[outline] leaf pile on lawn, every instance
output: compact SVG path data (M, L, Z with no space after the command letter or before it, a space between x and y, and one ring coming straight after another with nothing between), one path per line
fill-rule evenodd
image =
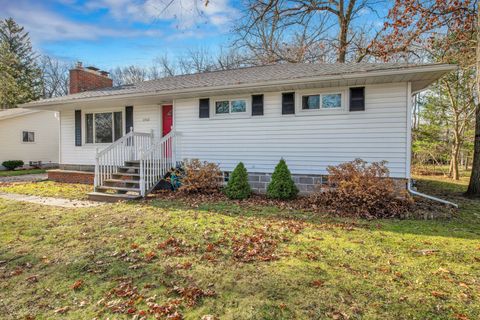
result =
M153 316L157 319L171 319L178 320L183 319L180 308L185 307L194 307L203 297L214 297L216 294L214 290L208 289L206 290L202 289L195 284L191 284L184 287L176 285L167 290L167 293L175 297L170 298L165 302L160 304L156 302L156 296L147 297L142 294L136 285L134 287L132 279L120 278L117 286L111 289L97 304L110 313L119 314L123 314L141 317Z
M233 236L232 242L233 242L232 246L233 256L235 260L243 262L264 261L270 261L275 260L278 258L275 254L278 245L277 241L267 235L264 230L260 229L252 235L246 235L238 238Z

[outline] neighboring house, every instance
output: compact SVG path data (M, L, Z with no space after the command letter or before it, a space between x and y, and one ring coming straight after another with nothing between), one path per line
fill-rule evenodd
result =
M410 177L411 138L411 95L423 89L456 67L444 64L411 65L407 64L281 64L177 76L112 88L107 75L95 68L83 68L80 64L71 73L71 95L32 102L23 106L37 110L52 110L60 112L61 128L60 167L64 170L96 171L95 179L96 191L114 190L119 194L131 191L146 195L169 167L178 161L191 157L217 163L223 171L230 172L242 160L249 172L252 186L256 191L264 191L276 164L281 158L285 159L301 191L310 192L327 172L327 167L360 158L370 162L386 160L392 176L404 184ZM82 88L92 89L96 87L104 87L82 93ZM69 171L66 176L72 178L76 175ZM56 178L62 179L57 171Z
M58 165L59 153L59 117L58 113L49 111L41 111L19 108L0 110L0 113L0 170L5 169L1 163L8 160L23 160L25 167L34 166L50 167Z

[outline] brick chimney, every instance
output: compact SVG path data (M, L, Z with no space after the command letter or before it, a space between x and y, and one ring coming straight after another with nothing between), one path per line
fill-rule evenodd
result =
M87 67L83 67L81 62L77 62L76 67L70 70L70 78L69 93L72 94L86 91L91 90L112 87L113 83L112 80L108 76L108 72L100 70L97 68L91 66Z

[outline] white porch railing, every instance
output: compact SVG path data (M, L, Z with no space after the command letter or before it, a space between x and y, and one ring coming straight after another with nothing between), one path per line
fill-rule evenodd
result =
M145 197L165 175L168 171L176 165L176 136L174 130L173 130L160 140L155 142L150 146L141 151L139 161L140 159L140 191L142 196Z
M132 127L130 132L104 149L100 151L97 149L95 169L94 184L95 189L100 186L102 186L105 180L111 179L113 174L118 172L118 167L124 166L126 161L138 160L140 157L140 151L151 147L153 143L153 134L134 132Z

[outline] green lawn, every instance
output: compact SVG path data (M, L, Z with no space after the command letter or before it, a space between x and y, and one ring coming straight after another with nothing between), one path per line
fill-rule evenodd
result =
M222 203L204 203L191 207L179 202L155 201L135 203L112 204L96 208L64 209L0 200L0 319L130 319L137 315L162 319L169 315L174 319L200 319L206 314L222 319L480 319L480 201L466 200L459 195L465 188L464 181L456 184L437 178L419 181L419 190L442 196L460 203L462 209L453 219L436 221L388 220L373 221L340 219L270 207L255 207Z
M9 170L4 171L0 171L0 177L17 176L31 174L39 174L44 173L47 171L43 169L31 169L29 170L23 170L7 171Z
M19 182L9 183L5 185L0 185L0 191L4 192L39 196L48 197L57 197L61 198L82 200L87 198L87 193L93 191L93 185L77 184L61 183L50 181L39 181L37 182Z

